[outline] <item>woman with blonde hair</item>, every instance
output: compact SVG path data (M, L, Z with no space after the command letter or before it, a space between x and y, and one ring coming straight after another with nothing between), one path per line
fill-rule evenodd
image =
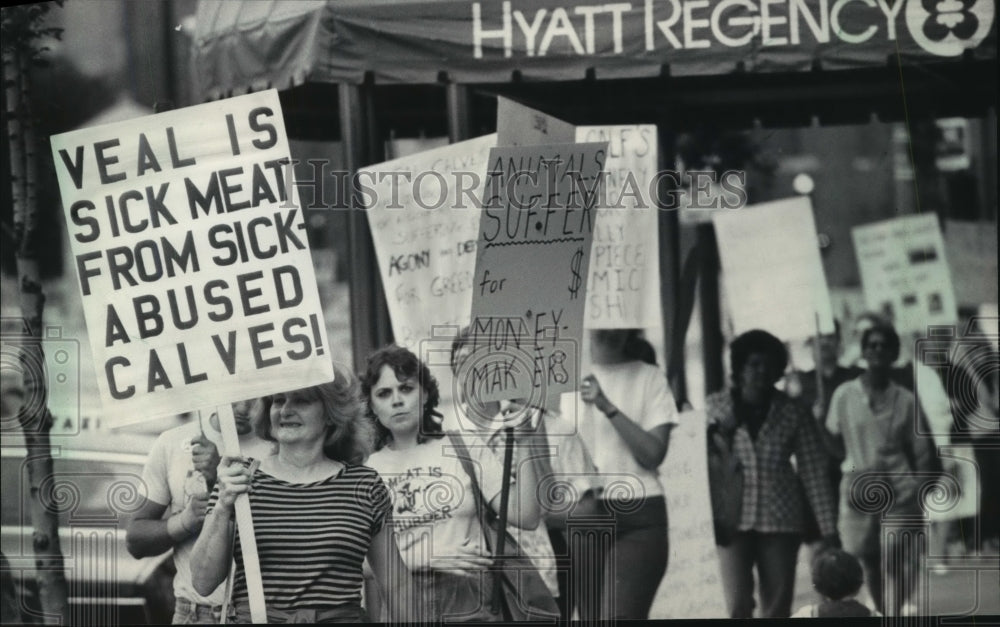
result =
M235 621L250 622L248 588L233 514L235 499L241 494L249 494L269 622L361 622L368 619L361 605L362 566L366 556L383 590L402 590L409 585L409 575L403 567L390 527L391 507L388 492L377 472L361 464L371 449L373 435L370 422L364 417L357 378L338 366L334 382L265 397L262 407L266 415L257 423L259 436L277 443L277 451L252 472L240 459L224 458L219 469L219 482L210 500L208 515L194 551L193 565L195 589L211 591L225 579L234 555L237 563L232 598ZM391 620L413 620L408 607L400 607L397 595L388 595Z

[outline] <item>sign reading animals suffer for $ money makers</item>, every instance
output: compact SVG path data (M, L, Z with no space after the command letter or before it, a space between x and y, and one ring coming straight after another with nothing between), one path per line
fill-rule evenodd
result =
M467 397L481 402L522 398L540 406L547 396L575 390L579 379L579 347L582 336L586 286L597 205L606 157L607 142L535 146L501 147L490 151L473 282L471 336L476 353L462 364L458 376Z

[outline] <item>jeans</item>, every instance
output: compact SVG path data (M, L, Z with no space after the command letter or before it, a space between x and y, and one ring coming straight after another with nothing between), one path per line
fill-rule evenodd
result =
M494 577L489 571L475 571L463 574L440 570L428 570L413 572L413 581L421 600L421 607L430 607L429 614L442 622L504 622L502 603L494 608L492 601L494 597ZM493 613L493 609L497 609L499 613Z
M197 604L178 596L175 603L175 612L172 619L172 624L219 624L221 615L221 606L212 606Z
M731 545L717 547L720 562L723 588L731 618L752 618L754 606L754 579L753 570L755 566L760 584L761 616L765 618L788 618L791 614L798 552L802 536L792 533L760 533L752 531L736 533Z
M569 603L570 594L570 570L569 547L562 530L549 528L548 533L551 545L558 564L556 573L559 591L559 595L556 600L562 618L567 621L571 619L573 610Z
M581 535L579 529L570 533L571 578L575 601L582 621L620 619L648 619L649 611L667 567L668 551L668 533L666 503L664 497L658 496L639 501L598 502L608 523L603 535L598 527Z

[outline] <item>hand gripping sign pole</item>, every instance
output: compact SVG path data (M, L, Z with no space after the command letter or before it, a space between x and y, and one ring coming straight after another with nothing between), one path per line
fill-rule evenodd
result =
M239 535L245 575L247 584L251 621L258 624L267 622L263 588L262 575L260 567L249 499L248 494L242 494L235 500L235 515ZM223 456L237 458L241 455L237 430L235 424L235 417L230 404L222 404L217 409L223 442Z

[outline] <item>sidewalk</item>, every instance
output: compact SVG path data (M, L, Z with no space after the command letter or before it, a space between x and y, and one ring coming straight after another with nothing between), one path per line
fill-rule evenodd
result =
M946 569L937 569L929 571L927 580L929 614L945 616L1000 615L1000 563L996 554L978 560L980 566L986 565L990 569L976 572L970 559L967 566L954 565ZM817 598L811 584L809 560L810 553L807 547L803 547L800 551L796 577L795 597L792 606L793 612L806 605L816 602ZM650 619L680 618L665 615L662 609L669 591L661 587L651 610ZM858 598L866 604L870 604L865 591Z

